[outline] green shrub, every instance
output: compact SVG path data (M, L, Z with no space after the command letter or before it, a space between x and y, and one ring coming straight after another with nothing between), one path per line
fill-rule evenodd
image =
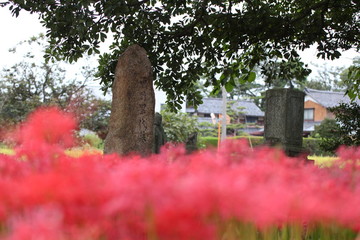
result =
M335 119L324 119L319 126L315 126L315 129L313 133L312 132L312 136L320 137L321 138L338 138L341 136L340 133L340 127L337 123Z
M103 142L101 138L95 134L87 134L82 137L82 142L83 140L84 144L87 144L91 147L101 149L103 148Z
M200 137L199 139L203 144L203 146L207 148L210 147L217 147L218 143L218 138L216 137Z
M349 146L360 146L360 106L356 102L352 102L348 104L342 103L337 106L329 109L331 112L335 114L335 120L339 123L340 135L340 143Z
M339 125L335 119L326 119L322 121L322 122L319 126L315 126L315 130L312 134L312 137L313 136L320 139L320 140L317 147L322 151L322 155L333 155L336 150L341 144L341 140L342 136L341 129Z
M250 140L249 144L250 146L255 147L263 144L263 137L253 136L238 136L234 137L230 137L226 139L247 139L249 142ZM205 147L217 147L218 143L218 138L216 137L200 137L200 141L202 142Z
M323 156L331 156L334 155L330 152L325 151L320 148L321 139L311 138L303 138L303 147L310 155ZM227 139L246 139L251 142L250 143L249 145L253 147L261 146L264 142L264 141L263 137L255 136L238 136L236 137L230 137ZM204 147L217 147L218 142L218 138L216 137L201 137L200 140L202 143Z
M319 138L303 138L303 147L309 154L310 155L323 156L327 156L331 155L331 153L324 151L320 146L321 141L323 141Z
M243 138L248 139L250 146L254 147L258 146L263 145L264 141L264 138L260 136L243 136L239 138Z
M162 110L164 111L161 111L163 128L166 134L166 137L168 142L180 143L185 143L190 135L193 133L198 133L199 131L198 123L197 118L196 116L191 116L185 113L180 112L178 113L174 113L166 110Z
M264 142L263 137L259 136L253 136L247 135L249 136L240 136L230 137L227 139L246 139L248 141L249 145L249 146L254 147L258 146L263 145Z
M217 125L211 124L213 123L206 122L203 122L199 123L199 130L200 136L205 137L217 137L218 133L218 129Z

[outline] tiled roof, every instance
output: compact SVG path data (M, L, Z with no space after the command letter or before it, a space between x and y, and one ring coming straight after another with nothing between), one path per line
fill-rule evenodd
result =
M327 108L333 107L341 103L348 103L350 102L350 98L346 95L345 96L345 92L337 92L325 91L310 89L305 89L305 93L312 98L318 103L323 106ZM355 102L360 103L358 100Z
M263 112L258 108L254 102L247 100L236 100L232 107L233 110L238 110L242 112L244 112L245 115L250 116L264 116L264 112ZM204 98L202 104L198 106L197 112L200 113L206 113L211 114L209 113L221 114L222 112L222 99L220 98ZM188 109L187 112L189 112Z

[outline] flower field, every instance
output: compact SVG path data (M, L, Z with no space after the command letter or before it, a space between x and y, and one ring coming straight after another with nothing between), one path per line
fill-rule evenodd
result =
M51 107L34 112L13 136L17 143L14 155L0 154L0 239L13 240L34 239L73 240L144 240L235 240L277 239L282 240L335 240L357 239L360 228L360 171L359 167L360 149L339 149L339 158L331 167L320 168L298 159L288 158L278 150L267 148L251 149L244 141L228 141L218 150L207 150L187 155L182 147L163 147L161 154L142 158L136 155L120 157L116 155L88 154L72 157L64 152L75 143L72 134L76 124L72 117Z

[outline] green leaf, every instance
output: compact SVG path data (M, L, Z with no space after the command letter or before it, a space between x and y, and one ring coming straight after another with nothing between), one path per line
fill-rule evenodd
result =
M347 94L352 101L355 100L356 96L356 93L355 95L354 91L349 90Z
M253 82L256 78L256 73L254 72L250 72L248 77L247 80L249 82Z
M220 91L220 90L219 86L214 86L214 88L211 93L213 95L218 95Z
M130 44L137 43L145 48L155 70L156 80L164 90L170 89L175 94L184 92L205 73L222 71L224 66L233 70L242 69L242 77L237 71L225 73L220 80L223 86L229 80L229 76L250 82L254 80L254 74L249 72L253 67L274 57L292 60L298 56L297 51L302 50L317 42L318 56L325 58L331 52L333 58L340 56L340 49L360 48L357 36L358 22L353 19L359 12L358 8L349 6L349 1L336 1L336 8L331 4L322 4L318 7L320 1L299 0L295 1L182 1L132 0L124 1L114 0L102 1L98 0L36 1L15 0L13 1L1 1L11 5L10 10L15 17L21 9L41 15L41 24L47 28L46 34L53 46L51 55L73 56L74 61L83 56L83 53L93 54L96 50L99 42L104 42L107 36L114 36L109 50L118 57ZM113 67L104 67L99 76L109 82L113 81L110 77L113 73ZM166 69L162 70L156 66L167 65L168 72L174 72L172 78L179 80L165 84L167 76ZM293 74L291 66L281 69L284 76ZM320 28L316 23L322 13L326 13L326 21L322 21ZM280 77L269 71L268 83ZM280 25L285 22L289 31L277 31ZM191 68L187 66L200 60L203 65L195 64ZM91 50L82 47L91 42ZM226 13L232 2L233 6L230 14ZM186 16L176 21L169 21L179 16ZM49 4L49 2L61 2L61 4ZM239 66L231 66L237 61ZM247 3L243 7L242 2ZM301 17L305 13L306 17Z
M282 58L283 57L282 53L278 50L274 50L273 53L273 54L279 58Z
M227 92L232 92L233 88L234 90L234 86L231 82L227 82L225 85L225 88Z
M106 39L106 34L102 32L101 31L100 36L101 42L104 42Z
M227 77L227 75L223 73L220 77L219 82L220 80L220 84L225 84Z

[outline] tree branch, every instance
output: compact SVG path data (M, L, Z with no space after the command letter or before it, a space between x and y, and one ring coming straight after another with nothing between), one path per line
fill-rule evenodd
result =
M322 7L328 7L330 0L326 0L313 5L306 9L302 11L298 17L290 21L290 24L292 24L305 18L309 16L310 15L312 10L317 10L315 9L323 8L323 12L327 10Z
M0 7L4 7L10 3L9 1L5 2L0 2Z
M206 11L206 7L209 1L210 0L204 0L201 5L201 6L200 10L196 11L199 13L194 15L198 17L194 18L194 19L195 20L178 31L174 32L169 32L165 35L170 35L173 37L180 37L190 35L192 34L192 31L197 24L204 18L201 18L205 15Z
M131 7L138 6L139 6L145 3L151 1L149 0L142 0L144 1L140 1L136 3L130 4L126 4Z

